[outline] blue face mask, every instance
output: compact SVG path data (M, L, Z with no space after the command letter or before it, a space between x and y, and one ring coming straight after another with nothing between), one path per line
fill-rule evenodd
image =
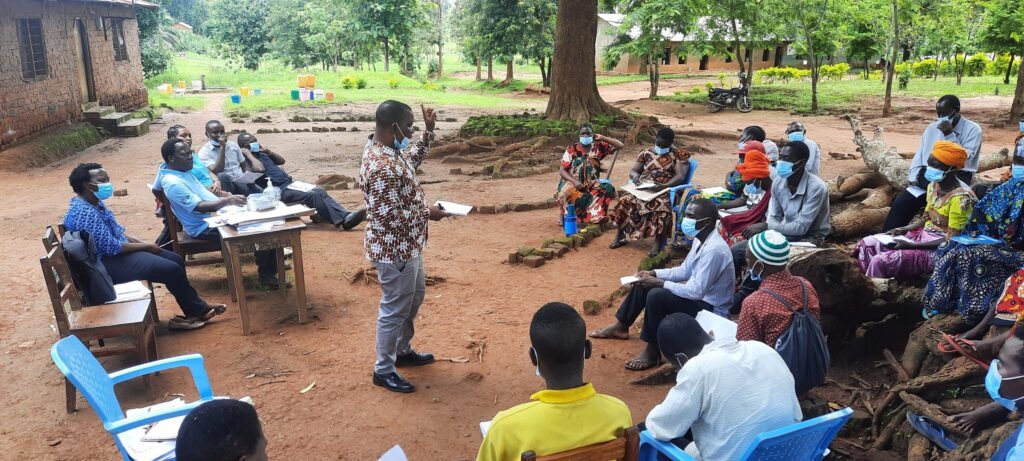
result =
M763 191L759 187L752 183L746 185L743 190L744 194L748 196L753 196L761 194Z
M933 167L931 166L927 166L924 177L927 181L932 182L938 182L942 180L945 176L947 172Z
M749 275L749 279L752 281L759 281L763 280L763 266L760 272L755 273L756 264L761 262L757 261L754 265L750 267L747 271Z
M800 141L801 142L805 140L805 134L802 132L793 132L788 134L788 137L789 141L794 142Z
M394 141L393 140L393 145L396 150L403 150L407 148L411 143L411 139L406 137L405 136L401 129L397 129L398 127L396 123L395 127L400 135L402 136L401 141L396 137Z
M653 150L656 155L664 155L670 152L671 148L667 147L663 148L656 145L655 146Z
M254 153L259 152L261 148L260 144L259 143L254 141L250 143L250 145L249 150Z
M592 144L593 142L593 136L579 136L579 141L581 145L588 146Z
M779 160L776 165L776 174L781 178L785 179L792 175L794 171L794 164L791 162Z
M101 200L105 200L110 198L113 194L114 189L112 184L108 182L97 184L97 191L93 193L97 199Z
M953 116L951 115L949 116L940 116L937 118L937 122L941 124L943 122L948 122L952 123Z
M688 237L692 238L696 236L700 231L697 227L698 220L691 218L684 218L681 222L681 229L684 234Z
M1020 121L1022 122L1019 122L1019 129L1023 134L1024 132L1024 121Z
M742 142L742 141L738 143L738 150L742 150L745 144L745 142Z
M1017 403L1018 400L1024 399L1024 396L1013 399L1008 399L1001 396L999 392L1002 381L1007 380L1015 380L1024 378L1024 375L1013 377L1004 378L999 374L997 366L1000 359L994 359L991 363L987 374L985 378L985 386L988 393L994 401L1010 411L1016 411Z
M1024 179L1024 165L1011 165L1011 174L1013 179L1019 180Z

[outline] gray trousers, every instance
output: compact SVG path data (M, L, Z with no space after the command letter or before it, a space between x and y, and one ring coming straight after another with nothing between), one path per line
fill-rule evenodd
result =
M391 263L374 262L381 288L381 297L376 330L376 350L377 356L374 371L379 374L387 374L395 371L396 356L412 352L411 340L415 333L414 322L425 296L425 274L421 255L408 261Z

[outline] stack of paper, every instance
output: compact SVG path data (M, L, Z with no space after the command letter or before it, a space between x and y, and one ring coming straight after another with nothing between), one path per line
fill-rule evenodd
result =
M155 441L146 440L146 434L150 429L158 424L140 427L123 432L119 435L122 445L134 461L156 461L162 459L168 459L167 456L174 453L177 430L184 418L172 418L177 421L176 425L172 423L173 427L165 426L160 430L162 434L171 432L173 429L174 436L170 439ZM125 412L126 416L130 418L154 412L162 411L184 405L186 403L180 397L170 401L138 409L130 409Z
M308 192L315 188L315 185L299 181L294 181L288 185L287 189L295 190L301 192Z
M620 277L620 284L623 286L629 285L639 281L640 279L633 275L629 275L631 276L626 276Z
M442 201L435 202L435 206L437 206L449 214L455 216L466 216L472 211L473 207L469 205L465 205L452 202Z
M150 294L150 291L146 285L141 281L134 281L115 285L116 298L112 301L111 301L106 304L112 304L139 300L149 298Z
M738 325L730 320L708 311L700 311L695 318L702 328L710 334L714 339L735 338Z
M281 226L285 224L285 220L281 219L268 221L261 221L241 224L237 225L237 231L240 233L264 232L272 230L275 226Z

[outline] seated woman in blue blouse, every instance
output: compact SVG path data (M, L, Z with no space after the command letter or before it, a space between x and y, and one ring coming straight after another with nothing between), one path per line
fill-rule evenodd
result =
M152 243L146 243L125 234L125 230L116 220L113 214L104 204L103 200L110 198L114 190L107 173L99 163L85 163L77 166L69 175L69 183L76 195L71 199L68 211L64 218L64 224L68 231L87 231L96 244L98 254L114 284L143 280L164 284L177 301L184 315L175 317L168 322L168 328L174 330L191 330L203 327L207 321L226 310L225 304L210 304L202 299L188 281L183 258Z

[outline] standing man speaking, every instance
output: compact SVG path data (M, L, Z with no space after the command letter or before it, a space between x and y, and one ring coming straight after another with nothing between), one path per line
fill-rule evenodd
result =
M408 393L415 391L415 386L397 373L396 367L425 365L434 362L434 355L414 351L410 343L414 333L414 322L425 295L425 276L421 252L426 245L428 220L440 220L448 214L437 207L427 205L425 196L416 176L416 171L429 152L430 143L435 139L436 112L432 109L421 107L426 131L410 149L415 115L409 105L388 99L377 107L375 132L364 149L360 170L360 182L368 212L368 224L365 231L365 248L367 257L375 266L382 291L376 328L376 360L373 376L373 383L390 391Z

